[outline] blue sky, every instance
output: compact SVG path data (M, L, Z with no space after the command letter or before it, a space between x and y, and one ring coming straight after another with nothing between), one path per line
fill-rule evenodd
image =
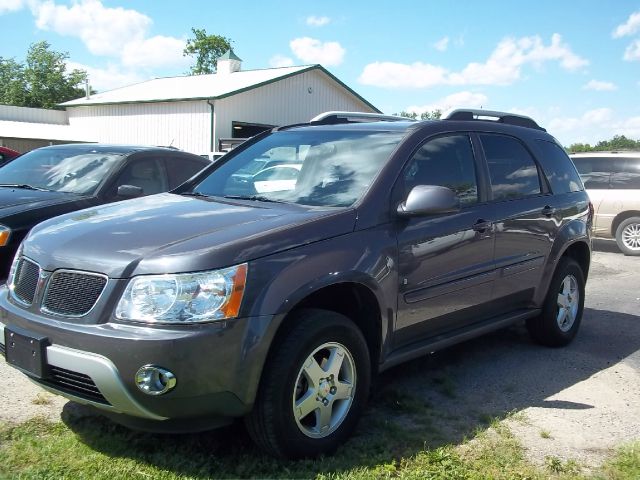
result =
M235 53L243 59L243 69L319 63L386 113L467 106L529 114L566 145L580 141L594 142L620 133L640 140L640 0L595 1L541 0L534 2L485 0L429 1L279 1L244 2L144 0L127 1L87 0L0 0L0 57L23 59L30 43L46 39L55 50L69 52L71 65L88 70L93 87L101 91L151 78L184 74L190 65L181 53L192 26L232 38Z

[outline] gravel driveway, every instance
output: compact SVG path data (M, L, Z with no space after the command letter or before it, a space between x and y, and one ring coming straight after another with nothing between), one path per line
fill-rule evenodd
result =
M617 445L640 438L640 257L625 257L606 242L598 242L593 256L582 327L575 341L568 348L548 349L532 344L523 327L515 327L480 338L395 368L383 375L379 386L406 391L436 406L439 425L451 441L460 441L482 417L492 416L507 417L510 412L522 412L515 418L508 418L506 422L525 447L531 460L540 465L548 455L565 460L574 459L586 467L598 465ZM0 421L20 422L41 414L57 421L66 402L63 398L47 394L0 360L0 370L5 386L0 392ZM442 384L449 384L447 395L442 394Z

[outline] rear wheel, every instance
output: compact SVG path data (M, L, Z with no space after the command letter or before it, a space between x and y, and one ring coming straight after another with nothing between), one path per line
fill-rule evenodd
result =
M621 222L616 231L615 237L619 248L626 255L640 255L640 217L631 217Z
M533 339L544 345L554 347L566 345L571 342L577 333L580 325L584 306L584 288L585 284L583 271L578 263L571 258L563 257L557 267L549 287L542 312L539 316L528 320L527 325L528 330Z
M264 450L273 455L286 458L312 457L325 453L331 453L348 438L355 426L367 399L370 380L370 360L366 343L359 329L346 317L334 312L312 309L299 311L291 321L296 324L275 347L266 364L253 411L246 418L247 428L254 441Z

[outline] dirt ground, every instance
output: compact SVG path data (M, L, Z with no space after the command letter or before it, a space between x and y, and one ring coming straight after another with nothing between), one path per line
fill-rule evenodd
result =
M548 457L576 461L587 468L597 466L617 446L640 438L640 257L627 257L618 252L614 244L597 241L587 288L583 324L576 340L568 347L560 349L543 348L532 343L521 325L468 342L395 368L383 374L380 384L383 388L407 392L431 404L437 415L436 424L448 441L460 441L487 418L501 417L524 446L531 461L542 465ZM21 422L33 416L44 416L59 421L63 406L68 402L62 398L48 394L0 359L0 372L5 384L0 391L0 422Z

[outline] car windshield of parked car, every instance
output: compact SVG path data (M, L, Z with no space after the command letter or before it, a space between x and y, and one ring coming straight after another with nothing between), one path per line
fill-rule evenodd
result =
M109 152L98 152L94 150L81 150L75 149L46 149L34 150L23 155L8 163L0 169L0 185L20 185L39 189L82 194L93 194L102 180L122 158L122 154Z
M234 155L212 172L194 188L192 193L210 196L293 203L312 206L350 206L360 198L371 184L403 136L403 132L376 131L368 130L333 131L308 129L301 131L287 131L275 132Z

